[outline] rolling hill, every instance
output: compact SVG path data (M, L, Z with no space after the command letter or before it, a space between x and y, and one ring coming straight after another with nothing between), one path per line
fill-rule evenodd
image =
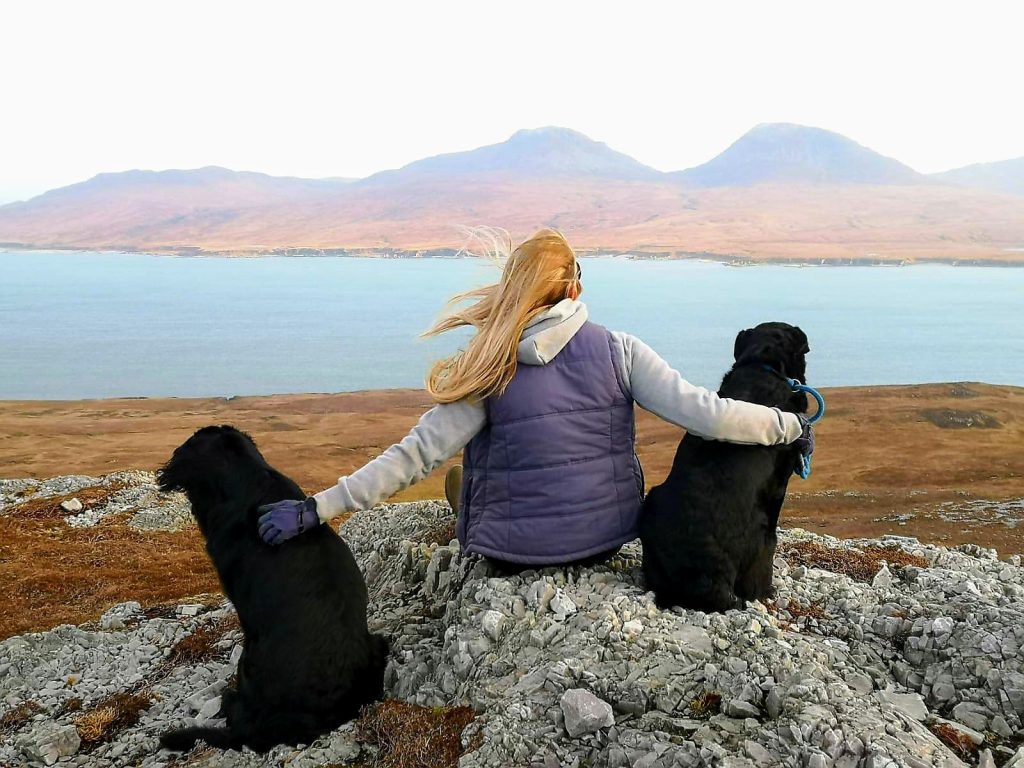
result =
M1018 158L996 162L975 164L932 175L929 177L939 182L987 190L994 192L1024 195L1024 156Z
M34 247L256 253L294 249L367 250L425 250L457 247L464 244L463 225L502 226L520 238L540 226L557 226L583 249L645 252L671 256L699 253L754 259L897 261L909 259L1024 261L1024 217L1024 197L1007 194L1016 166L1001 170L1002 192L964 186L962 180L925 176L833 132L785 124L757 126L708 163L682 172L662 173L577 132L553 127L519 131L505 142L430 158L359 180L284 178L220 168L104 174L0 209L0 244Z

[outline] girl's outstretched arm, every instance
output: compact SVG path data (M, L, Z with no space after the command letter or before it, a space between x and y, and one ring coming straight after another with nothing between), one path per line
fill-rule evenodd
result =
M486 414L482 403L461 402L437 405L422 416L418 423L405 438L349 476L341 477L336 485L315 495L317 514L322 522L345 512L368 509L397 492L421 480L463 448L485 426Z
M803 426L796 414L748 402L719 397L715 392L689 383L644 342L628 334L612 331L613 348L618 352L616 363L623 381L638 405L664 419L702 437L741 444L764 445L790 444L801 436Z

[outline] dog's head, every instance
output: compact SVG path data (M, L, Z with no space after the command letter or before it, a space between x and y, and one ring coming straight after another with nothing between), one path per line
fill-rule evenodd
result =
M806 363L805 356L810 350L807 337L800 328L781 322L768 322L760 324L754 328L741 331L737 336L734 347L734 356L736 364L760 363L768 366L788 377L793 378L802 383L806 383Z
M247 498L261 478L268 476L269 468L250 436L231 425L203 427L175 450L171 459L157 471L158 486L165 492L175 490L185 491L192 505L193 511L200 523L206 522L200 518L211 505L229 499Z

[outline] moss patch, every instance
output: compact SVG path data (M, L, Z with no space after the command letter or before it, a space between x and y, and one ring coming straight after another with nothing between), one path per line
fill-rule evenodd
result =
M883 561L894 567L914 566L923 568L928 566L928 561L923 557L907 553L895 546L869 546L863 549L830 548L813 541L798 541L778 547L778 554L787 560L790 564L816 568L842 574L861 582L870 582L882 566Z

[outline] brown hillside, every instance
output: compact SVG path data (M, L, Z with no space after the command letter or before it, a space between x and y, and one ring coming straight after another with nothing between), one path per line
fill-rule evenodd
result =
M1024 388L961 384L894 387L862 387L825 390L830 412L817 429L819 447L810 481L793 480L781 523L846 537L895 533L947 544L970 542L997 547L1002 555L1024 552L1024 527L1016 524L1024 514ZM76 473L100 474L123 468L155 469L195 428L212 423L232 423L252 433L268 460L312 492L332 484L338 475L351 472L404 435L430 403L421 391L400 390L344 394L212 399L128 399L62 402L0 401L0 477L44 477ZM153 605L219 589L195 528L176 533L135 531L115 516L92 528L73 529L44 505L35 505L31 514L0 515L0 580L7 586L0 616L0 639L11 634L95 618L113 603L130 599ZM668 471L681 431L641 411L637 444L649 483L658 483ZM442 470L397 496L397 500L443 497Z

